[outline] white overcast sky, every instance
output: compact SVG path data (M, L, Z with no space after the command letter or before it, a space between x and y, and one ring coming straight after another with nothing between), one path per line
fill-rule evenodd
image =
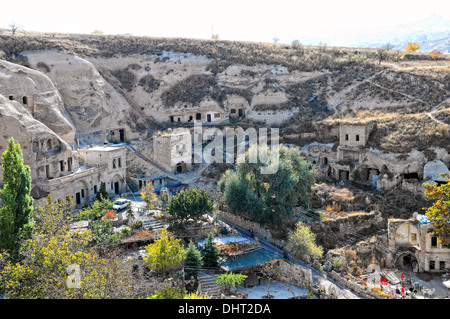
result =
M380 29L384 27L412 23L428 17L433 13L440 14L445 20L450 20L450 0L434 0L429 2L414 0L305 0L300 1L274 0L189 0L124 0L120 1L88 0L75 0L71 1L59 0L2 0L0 7L0 28L7 28L13 22L25 30L51 32L90 33L98 29L107 34L130 34L142 36L198 38L210 39L213 30L223 40L235 40L272 42L274 38L279 38L281 42L289 43L293 40L309 36L315 37L351 35Z

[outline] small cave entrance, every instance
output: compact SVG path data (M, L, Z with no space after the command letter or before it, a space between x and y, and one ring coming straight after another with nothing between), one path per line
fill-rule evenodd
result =
M419 177L417 172L412 172L414 173L406 173L402 175L403 177L403 179L417 179L418 181Z

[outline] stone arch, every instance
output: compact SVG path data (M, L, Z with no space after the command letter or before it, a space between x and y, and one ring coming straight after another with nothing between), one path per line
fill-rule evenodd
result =
M175 167L175 173L182 173L188 171L188 168L185 162L183 161L178 163L177 163Z
M408 251L397 252L395 259L394 260L394 267L400 269L418 271L418 260L414 252Z

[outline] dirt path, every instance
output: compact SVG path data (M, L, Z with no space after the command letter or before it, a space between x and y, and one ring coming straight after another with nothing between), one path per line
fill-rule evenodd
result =
M450 98L446 98L448 99L444 100L438 104L432 107L431 111L426 114L434 121L439 124L444 125L450 125L446 123L435 118L433 114L437 109L440 106L444 103L450 101Z

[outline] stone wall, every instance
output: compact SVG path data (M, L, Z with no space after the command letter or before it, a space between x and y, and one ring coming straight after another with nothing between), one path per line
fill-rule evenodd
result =
M350 216L327 220L311 224L311 229L316 235L316 243L327 249L331 249L338 246L342 246L344 242L355 234L358 236L363 236L372 234L381 229L384 228L386 223L380 212L374 211L368 213L360 213L350 214Z

